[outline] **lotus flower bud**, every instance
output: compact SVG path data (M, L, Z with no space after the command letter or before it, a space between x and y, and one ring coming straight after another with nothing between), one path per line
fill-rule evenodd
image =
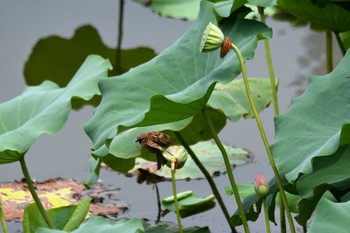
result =
M254 188L256 193L258 196L263 197L267 196L269 192L268 183L265 177L263 176L259 173L257 173L256 176L254 184Z
M200 52L216 50L214 49L220 48L225 38L223 33L222 33L221 29L214 24L210 22L209 22L203 34L200 46Z
M166 165L171 168L171 162L172 164L174 157L176 160L175 168L178 169L182 168L187 160L187 154L186 150L182 147L178 146L170 146L163 154L167 161Z

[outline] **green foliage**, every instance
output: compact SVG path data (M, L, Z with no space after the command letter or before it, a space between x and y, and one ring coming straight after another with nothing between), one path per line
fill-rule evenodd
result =
M296 180L299 175L312 173L313 166L322 156L336 156L336 152L339 147L340 140L350 134L348 127L343 128L344 124L348 123L350 119L350 113L346 107L349 103L350 95L349 89L350 85L349 79L350 71L349 63L350 59L350 53L347 54L332 73L321 77L311 77L309 87L302 96L293 101L292 105L289 111L280 116L276 120L276 138L271 148L275 157L275 161L281 172L286 174L287 179L292 182Z
M78 228L85 218L88 212L90 203L90 199L88 198L83 200L77 205L72 205L70 206L51 209L47 212L50 217L53 221L56 228L60 230L65 230L64 231L70 232ZM37 233L39 228L49 228L47 224L44 220L37 207L35 203L34 203L26 207L24 214L23 225L24 233Z
M104 146L107 145L109 154L119 157L121 148L117 146L118 142L131 134L126 129L133 127L141 127L151 126L146 130L174 130L179 131L190 123L192 118L203 110L214 88L216 82L227 83L233 80L240 72L240 67L235 54L230 52L224 59L220 59L217 52L203 54L199 52L199 45L202 34L208 22L216 22L213 5L204 1L199 16L192 26L179 41L151 61L123 75L101 81L100 86L102 94L102 102L96 109L93 119L85 127L87 133L94 143L93 149L101 156L101 150L107 155ZM245 59L252 58L256 47L258 34L270 35L270 30L258 22L236 19L232 17L220 22L220 26L225 34L232 37L234 42L241 48ZM134 150L127 153L129 158L136 157L139 153L134 145L126 150ZM124 141L131 143L129 139ZM195 40L192 35L196 35ZM133 135L138 135L133 131ZM140 132L147 129L143 128ZM126 101L117 101L122 99Z
M154 51L145 47L121 51L121 61L116 61L116 50L105 46L95 28L88 26L79 27L72 38L66 39L55 36L42 39L38 42L25 66L24 73L28 84L40 86L28 87L22 95L0 105L0 164L20 161L39 136L44 133L51 135L57 133L64 125L72 108L71 101L77 97L86 101L97 95L102 94L102 100L85 130L93 142L93 156L90 165L92 171L87 187L97 180L102 162L116 171L124 173L140 168L146 168L148 163L144 159L154 161L154 155L140 151L135 141L137 135L150 131L164 131L172 136L174 130L181 133L210 174L225 172L221 156L214 145L206 141L212 138L203 113L207 113L212 121L216 132L220 132L228 119L233 121L254 116L251 109L242 80L234 80L242 71L235 52L230 51L224 58L219 58L219 51L208 53L199 53L202 34L209 22L216 24L242 52L244 60L253 59L258 39L271 37L271 30L261 23L243 18L247 12L246 3L256 6L270 7L276 5L274 0L203 1L191 0L171 1L167 0L153 1L134 0L150 6L153 11L168 17L196 19L190 29L175 43L156 57ZM334 71L327 75L311 77L308 88L303 95L295 100L287 112L276 118L276 138L271 147L279 172L286 177L282 184L287 193L289 208L298 213L296 220L304 227L313 214L309 232L331 232L338 226L338 232L347 232L347 227L350 181L348 170L350 163L350 77L350 52L348 52ZM23 228L25 233L154 232L178 232L177 228L162 224L152 226L135 219L113 222L101 217L92 217L82 224L88 211L89 200L84 200L78 205L47 210L57 229L50 229L34 203L25 209ZM347 50L350 46L350 12L347 0L277 0L277 6L286 13L294 15L299 22L309 22L319 28L330 30L338 34L342 49ZM214 197L200 198L189 192L178 194L181 218L208 210L215 206ZM261 211L262 199L254 193L253 185L239 185L240 195L244 198L243 208L249 221L256 221ZM271 101L271 87L268 79L250 78L249 82L258 111L265 109ZM274 177L269 183L269 194L267 198L270 221L275 222L275 205L279 203L277 181ZM204 178L190 157L184 167L176 172L177 179ZM244 164L248 158L247 151L226 146L231 165ZM111 63L95 55L88 57L75 76L71 79L75 71L89 54L98 54L109 59L117 68L109 73L117 76L106 79ZM169 211L175 211L174 197L162 200L163 206ZM242 225L242 219L237 210L230 219L234 225ZM164 167L154 175L170 178L170 169ZM209 232L209 228L190 228L183 232ZM227 195L232 195L232 189L226 188ZM43 81L47 79L57 82Z
M68 85L64 88L59 88L54 82L46 81L39 86L28 87L23 94L11 100L0 105L0 164L15 162L22 158L41 134L45 133L51 135L57 133L64 125L67 120L71 107L71 98L78 98L88 100L100 93L97 84L100 79L107 76L107 70L111 67L109 62L98 56L89 56Z
M342 192L350 187L349 177L347 171L349 166L350 144L349 137L350 133L349 126L350 117L349 113L350 87L350 67L348 66L350 59L350 53L348 52L332 73L321 77L311 77L309 87L302 96L293 101L290 110L276 119L276 138L271 147L274 154L276 163L282 173L285 173L288 180L296 184L297 191L303 199L299 205L300 214L298 220L303 226L311 216L315 208L316 214L318 210L316 206L322 196L327 190L331 191L335 198L339 199L345 194Z
M328 4L321 8L313 4L313 0L277 0L277 6L287 12L295 16L318 26L319 27L330 30L336 32L344 32L350 30L350 11L343 8L338 5L332 4Z
M222 159L222 155L216 145L209 141L204 142L200 142L192 146L191 147L195 154L199 156L202 163L206 168L210 175L214 176L214 174L221 174L226 172L225 165ZM185 166L180 169L176 170L176 180L185 179L201 179L205 178L190 156L188 156ZM227 145L224 146L229 156L231 166L237 166L246 164L250 159L247 151L243 149L237 148ZM155 172L155 175L169 179L171 178L171 168L164 166L162 169ZM150 165L145 160L137 158L137 164L132 170L141 169L145 169Z
M340 233L344 233L348 232L348 220L350 216L350 203L349 201L341 203L334 202L326 199L322 199L318 205L316 209L316 213L314 218L310 226L309 233L326 233L335 231Z
M180 215L183 219L184 218L206 211L214 207L215 205L214 199L215 199L214 195L211 195L205 198L202 198L198 197L191 192L193 191L185 191L187 192L178 193L177 196L179 208ZM175 212L176 208L175 207L174 196L172 196L162 200L162 205L169 211ZM165 214L167 213L166 211Z
M73 231L70 232L75 233L94 233L98 232L109 233L121 232L126 233L137 233L144 232L144 229L141 220L134 218L130 220L122 219L118 221L115 223L103 217L91 217L88 221L82 224L81 224L79 228ZM67 233L71 231L57 230L53 230L45 228L40 228L35 232L38 233Z

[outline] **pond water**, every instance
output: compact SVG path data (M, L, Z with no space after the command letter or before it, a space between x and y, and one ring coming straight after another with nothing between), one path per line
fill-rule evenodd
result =
M0 67L1 73L0 102L4 102L22 93L25 86L23 75L23 67L35 43L40 38L55 34L67 38L72 36L76 28L89 23L97 28L104 42L111 47L115 47L117 31L118 9L117 1L106 0L102 2L90 0L62 1L47 0L31 2L14 0L0 2ZM279 79L279 94L280 113L285 112L289 106L291 99L300 94L307 84L307 77L312 74L325 74L325 34L312 32L307 27L295 28L286 23L268 20L268 25L274 29L274 35L271 41L272 56L276 75ZM41 136L28 153L26 158L32 177L40 181L55 177L72 178L84 181L88 176L88 162L91 144L83 129L84 124L92 117L92 107L86 107L77 112L72 112L66 126L55 136ZM125 17L123 47L128 48L147 46L159 53L178 39L190 26L192 22L163 18L152 13L149 9L127 0L125 7ZM243 167L235 168L234 173L237 182L252 183L257 171L269 178L273 176L257 127L254 120L243 120L236 123L229 123L220 134L221 139L227 143L248 149L255 157L253 163ZM155 220L157 216L157 206L156 193L152 186L136 184L135 179L104 170L100 177L103 182L121 188L116 196L129 207L129 211L117 217L137 217ZM210 226L211 232L230 232L220 209L217 205L212 211L182 220L185 226ZM268 75L263 47L261 42L254 60L248 62L248 75L254 77L267 77ZM204 181L178 182L178 191L192 190L202 197L212 194L208 182ZM0 165L0 182L7 182L23 178L19 164ZM270 142L274 138L273 111L272 105L261 114ZM229 183L226 175L214 178L231 213L235 208L234 199L224 194L224 187ZM171 184L165 182L159 184L161 198L172 195ZM260 223L250 223L251 232L265 232L264 224ZM162 221L176 222L175 214L168 214ZM10 224L10 233L22 229L20 224ZM334 63L338 62L340 56L339 51L335 51L336 55ZM273 232L279 232L276 227ZM242 228L237 229L243 232Z

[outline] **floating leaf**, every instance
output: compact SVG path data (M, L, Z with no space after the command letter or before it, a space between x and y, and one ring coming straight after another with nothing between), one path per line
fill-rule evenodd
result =
M200 142L195 145L191 146L191 148L200 160L203 165L212 176L222 173L226 173L226 168L220 151L214 142L207 141L205 142ZM175 178L178 179L198 179L205 178L200 170L189 155L185 164L182 168L177 170ZM229 157L230 163L233 166L237 166L245 164L250 161L250 157L247 151L239 148L235 148L231 146L225 145L224 146ZM136 160L137 165L135 167L131 172L132 172L138 169L142 169L151 172L153 171L157 176L163 177L169 179L171 178L171 170L168 166L163 166L161 170L156 171L156 164L148 162L138 157Z
M98 184L93 186L91 190L86 190L82 183L70 179L64 180L62 178L39 183L35 183L36 191L46 209L51 209L76 204L80 202L82 198L87 197L91 198L93 202L90 206L90 215L103 215L107 216L124 211L125 207L120 202L114 203L112 195L116 191L115 188ZM23 215L23 211L27 205L33 202L32 197L25 182L14 182L12 183L8 183L0 184L0 193L2 204L5 214L6 220L21 220ZM113 203L113 205L106 204L104 203Z
M20 160L40 135L44 133L51 135L57 133L63 126L67 120L71 107L71 99L77 97L86 100L91 99L94 95L99 94L98 83L100 79L106 77L107 70L111 67L109 62L98 56L89 56L73 78L66 88L59 88L54 82L46 81L39 86L29 87L25 90L23 94L11 100L0 105L0 163L10 163Z
M146 222L144 222L145 232L150 233L165 233L163 232L170 233L178 233L179 231L178 227L173 225L174 224L166 224L168 223L159 222L155 225L150 224ZM190 227L188 228L183 228L183 232L186 233L210 233L210 231L208 227Z
M178 209L179 207L180 216L183 218L206 211L214 207L215 205L214 199L215 199L214 195L211 195L205 198L202 198L198 197L191 192L193 191L189 191L180 193L177 194L178 202ZM172 196L162 200L162 205L169 211L175 212L174 196Z
M294 100L290 109L276 119L276 137L274 142L271 147L275 160L277 166L282 174L286 174L288 181L295 181L299 175L305 174L309 174L313 172L313 166L320 157L327 156L334 157L341 141L350 135L350 130L342 127L350 122L350 113L349 109L350 95L350 66L348 65L350 61L350 52L348 52L332 73L321 77L311 77L309 86L303 95ZM328 173L336 178L337 174Z

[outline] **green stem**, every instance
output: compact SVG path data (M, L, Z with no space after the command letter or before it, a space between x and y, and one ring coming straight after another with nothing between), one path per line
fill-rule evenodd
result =
M160 222L161 214L161 206L160 195L158 186L155 180L154 184L156 191L157 200L158 212L157 216L156 223Z
M2 206L2 205L0 200L0 216L2 228L4 233L8 233L8 231L5 218L4 212ZM1 197L0 199L1 200Z
M335 34L338 45L343 55L344 57L346 53L346 51L342 41L340 37L340 33L338 32L334 32L334 34Z
M326 30L326 57L327 69L327 73L330 73L333 69L333 60L332 43L332 34L330 30Z
M237 233L236 229L235 228L231 222L229 213L228 213L227 209L219 192L213 179L209 173L203 165L195 154L187 143L179 132L174 132L177 138L184 147L193 160L197 166L201 171L205 177L209 184L215 197L218 202L221 209L230 227L232 233Z
M271 52L270 50L269 39L267 38L264 39L264 44L268 66L269 75L270 77L270 81L272 93L272 100L274 108L274 116L278 116L279 114L279 110L277 92L277 88L275 76L272 61ZM285 233L286 232L286 228L285 209L283 203L281 203L280 206L280 217L281 233ZM266 18L264 13L264 9L263 7L259 7L260 18L262 23L266 24Z
M120 0L119 9L119 13L118 30L118 35L117 42L116 55L115 59L116 59L115 67L117 72L120 73L122 72L121 63L121 48L123 33L123 18L124 12L124 0Z
M287 199L285 194L284 191L282 183L281 178L275 164L271 150L270 151L269 145L266 134L261 121L260 117L258 113L252 97L251 91L249 85L248 79L244 62L242 55L238 48L232 43L231 45L233 49L237 55L241 66L243 78L247 94L248 99L252 109L255 119L261 135L269 160L271 166L275 176L281 195L282 202L285 208L291 232L295 233L295 229L293 221L288 205Z
M51 229L55 229L55 227L52 221L45 210L36 192L34 187L30 176L23 156L20 160L21 167L27 184L30 192L36 204L39 211L47 224Z
M270 225L269 221L269 217L267 205L266 198L263 198L263 205L265 217L265 222L267 233L271 233Z
M277 94L277 89L275 76L273 67L271 53L270 49L269 40L270 39L266 38L264 40L264 44L267 62L268 64L268 68L270 79L272 94L272 100L274 108L274 114L275 116L279 115L279 110ZM261 22L264 22L262 23L266 24L265 16L263 8L260 10L260 14Z
M176 187L175 174L176 169L171 169L172 171L171 170L172 180L172 185L174 200L176 211L177 220L178 224L179 232L181 233L183 232L182 228L181 219L179 211L179 209L177 195Z
M280 203L280 219L281 227L280 225L281 233L285 233L287 232L286 229L286 224L285 213L285 209L283 203ZM279 194L280 196L280 200L281 198L281 194Z
M244 209L242 204L237 186L234 178L233 173L227 153L219 138L211 120L206 110L203 110L205 119L206 123L207 122L209 129L216 144L221 152L223 156L224 161L227 173L234 195L240 214L243 225L243 227L246 233L250 232L247 222Z

